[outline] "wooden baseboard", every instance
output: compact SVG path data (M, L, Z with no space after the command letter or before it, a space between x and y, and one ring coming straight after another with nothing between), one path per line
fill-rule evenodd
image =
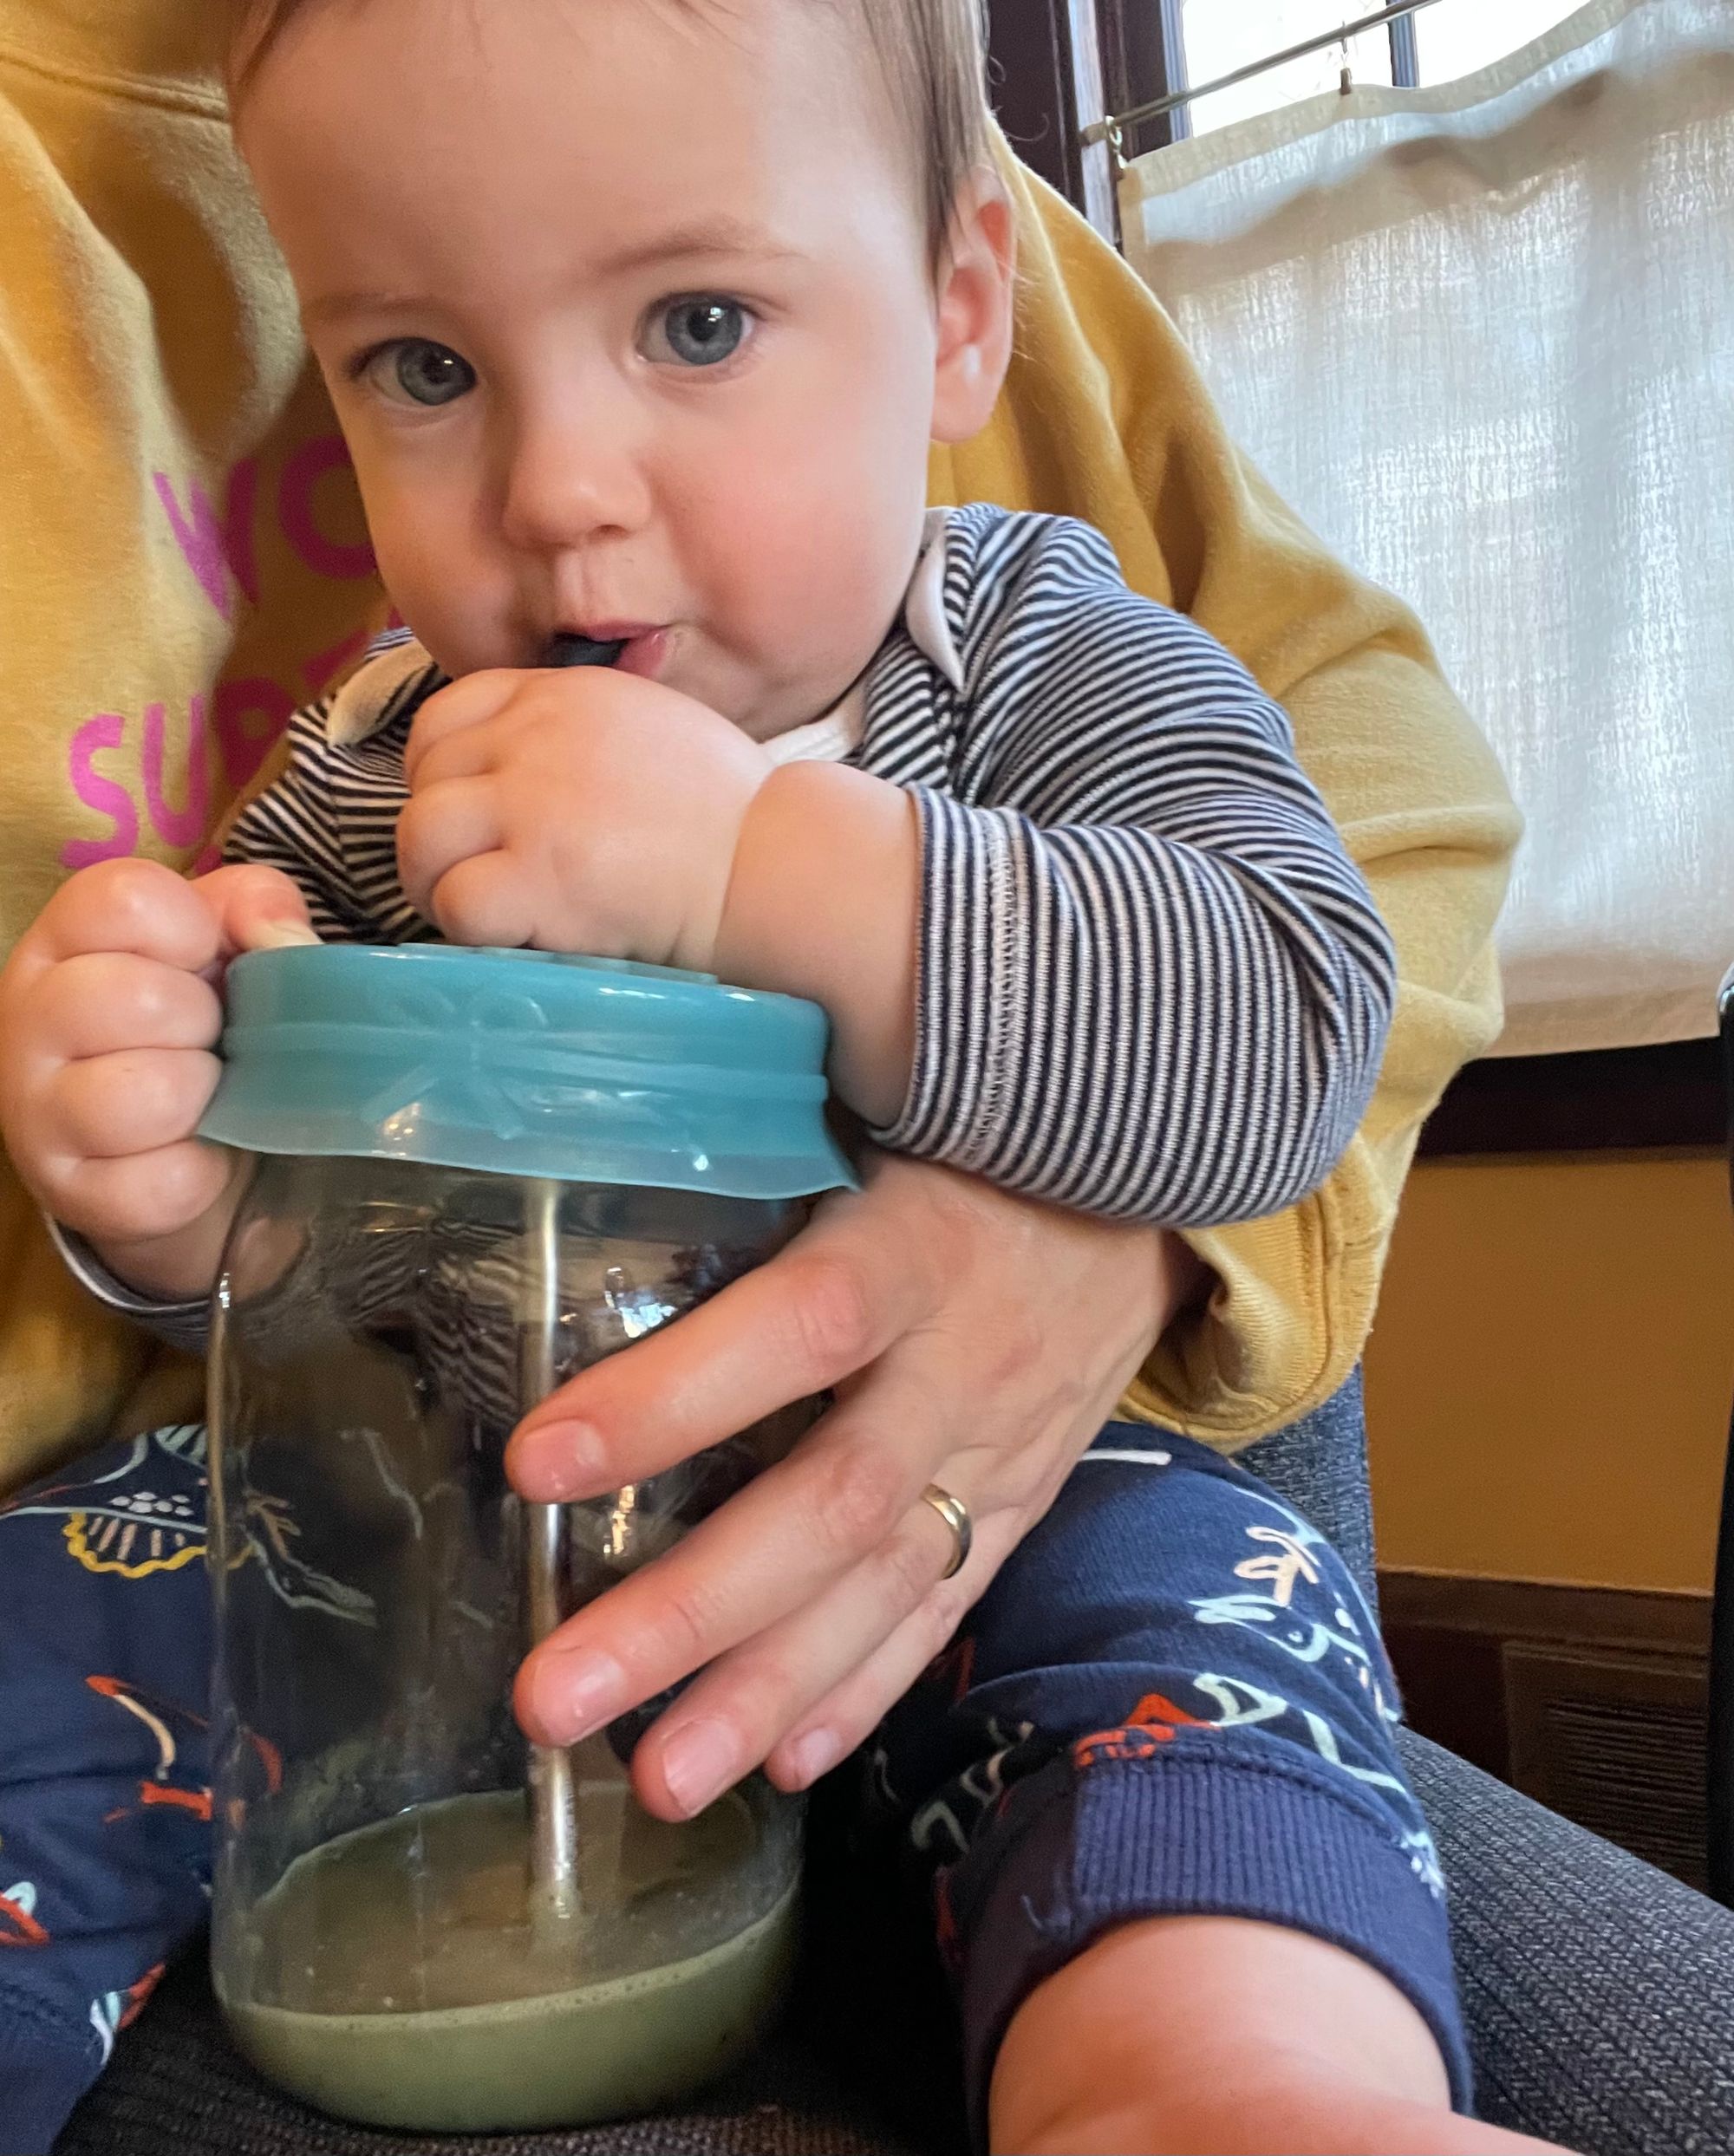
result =
M1650 1046L1522 1058L1490 1058L1469 1065L1459 1073L1423 1130L1418 1148L1423 1158L1683 1149L1720 1150L1728 1142L1729 1114L1718 1041L1712 1038Z
M1566 1583L1467 1576L1419 1570L1385 1570L1379 1578L1381 1607L1386 1624L1524 1640L1572 1640L1612 1647L1624 1645L1707 1657L1710 1644L1711 1597L1705 1593L1613 1589Z
M1555 1809L1700 1888L1705 1885L1705 1770L1708 1702L1710 1597L1392 1571L1379 1580L1385 1632L1411 1722L1418 1730Z

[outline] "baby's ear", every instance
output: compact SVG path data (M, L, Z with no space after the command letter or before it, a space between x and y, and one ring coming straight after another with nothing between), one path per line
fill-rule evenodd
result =
M1015 220L1011 201L999 175L985 166L971 173L961 186L936 282L937 333L932 439L947 444L967 440L987 426L1010 360L1015 265Z

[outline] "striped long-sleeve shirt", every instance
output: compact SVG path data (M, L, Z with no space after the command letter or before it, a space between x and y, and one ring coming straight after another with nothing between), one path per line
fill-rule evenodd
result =
M1287 719L1232 657L1192 622L1129 591L1105 539L1081 523L976 505L931 515L922 559L899 618L855 692L829 717L769 745L773 756L836 756L911 791L920 809L923 876L914 1070L904 1107L881 1142L1075 1209L1175 1226L1214 1226L1284 1208L1322 1182L1352 1136L1374 1085L1394 993L1394 954L1367 889L1296 758ZM341 690L297 716L287 772L237 819L226 856L286 869L326 938L401 941L432 933L403 896L394 847L407 739L416 710L445 677L405 638L379 649Z

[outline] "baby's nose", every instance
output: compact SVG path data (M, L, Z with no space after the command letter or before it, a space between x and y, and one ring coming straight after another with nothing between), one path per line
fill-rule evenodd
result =
M649 492L639 458L629 443L600 425L540 429L518 443L508 477L502 516L505 537L512 546L535 553L563 550L606 531L632 532L642 529L649 514Z

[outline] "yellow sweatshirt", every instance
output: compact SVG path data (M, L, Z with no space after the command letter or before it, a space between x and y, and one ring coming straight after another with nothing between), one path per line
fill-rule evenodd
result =
M69 868L118 853L192 863L290 710L343 667L381 600L334 422L299 343L292 296L228 140L204 0L0 0L0 950L10 946ZM1274 1220L1194 1238L1222 1281L1210 1308L1157 1349L1130 1405L1222 1444L1245 1443L1330 1393L1353 1367L1367 1330L1390 1225L1418 1124L1453 1071L1496 1030L1497 999L1489 943L1517 822L1492 757L1436 674L1424 639L1404 609L1338 567L1235 456L1166 318L1124 265L1040 184L1009 166L1020 212L1024 282L1018 355L996 420L975 443L935 457L933 497L1067 511L1105 530L1135 588L1195 612L1290 709L1301 750L1396 935L1404 983L1382 1085L1356 1145L1319 1196ZM17 1182L0 1162L0 1488L109 1430L192 1410L193 1374L91 1304L64 1274Z

